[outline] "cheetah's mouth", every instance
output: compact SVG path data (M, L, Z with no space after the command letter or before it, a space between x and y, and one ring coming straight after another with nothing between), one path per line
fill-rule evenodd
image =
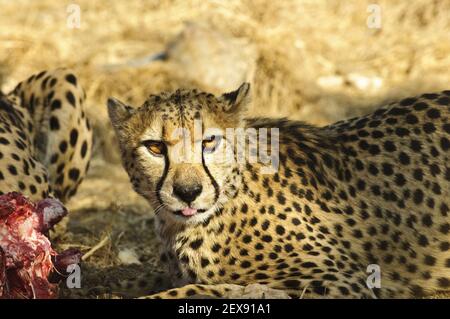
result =
M205 209L197 209L189 207L188 207L181 210L174 211L175 215L182 216L188 218L193 216L199 213L202 213L206 211Z

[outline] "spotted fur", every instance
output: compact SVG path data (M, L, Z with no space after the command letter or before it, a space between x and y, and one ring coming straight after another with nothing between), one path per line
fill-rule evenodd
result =
M40 199L50 196L55 196L64 202L74 195L88 168L91 155L92 141L92 133L84 109L85 94L73 72L67 69L59 69L52 71L43 71L30 77L17 85L13 91L5 95L0 95L0 193L15 191L21 192L34 200Z
M167 263L174 288L154 294L149 298L180 298L198 294L225 297L235 284L243 286L258 282L287 292L294 297L333 297L356 298L391 297L401 298L425 296L450 289L450 120L450 90L408 98L382 107L370 114L319 128L284 119L242 119L242 113L248 101L248 85L243 85L239 90L219 97L193 91L181 91L152 97L137 110L112 99L109 104L110 115L121 145L124 165L136 190L156 208L156 231L163 245L162 261ZM274 174L261 174L261 163L207 162L205 153L201 164L174 164L172 145L166 142L167 151L163 157L155 158L145 146L144 140L150 137L165 142L176 126L193 130L193 118L202 118L204 129L211 127L279 128L279 168ZM181 216L176 212L183 205L173 190L178 183L188 188L194 184L202 185L203 190L190 205L204 210L190 217ZM381 288L369 287L367 267L372 264L379 265L381 270ZM219 195L209 198L215 188Z

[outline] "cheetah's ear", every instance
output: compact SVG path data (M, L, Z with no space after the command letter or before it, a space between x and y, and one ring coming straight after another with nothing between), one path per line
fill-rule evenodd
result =
M247 107L251 100L250 87L250 83L244 82L237 90L227 93L223 94L221 97L222 100L224 100L227 106L224 110L227 113L232 113L245 111Z
M123 121L127 119L132 115L134 110L133 108L114 98L109 98L107 102L108 110L109 117L112 124L115 128L119 127L123 122Z

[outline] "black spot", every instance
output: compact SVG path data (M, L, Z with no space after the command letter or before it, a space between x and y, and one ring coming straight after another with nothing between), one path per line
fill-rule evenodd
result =
M78 139L78 131L76 129L72 129L70 135L70 143L73 148L76 144Z
M264 231L267 230L270 224L271 223L267 220L266 220L262 223L261 227L263 231L264 229Z
M372 128L378 127L381 123L381 121L379 120L376 120L369 122L368 126ZM378 111L382 111L381 109Z
M435 101L437 102L437 103L441 105L449 105L450 103L450 98L448 97L441 97Z
M201 258L201 267L204 268L210 264L210 261L209 260L205 258Z
M395 132L397 136L402 137L409 135L409 130L406 129L402 127L397 127L399 128L396 128Z
M443 288L445 289L450 287L450 279L443 277L442 277L438 279L438 283L439 287Z
M72 74L68 74L68 76L67 74L65 78L66 80L66 81L74 85L75 86L77 85L77 81L76 77Z
M436 128L434 124L429 122L423 125L423 129L425 133L430 134L436 131Z
M384 147L386 151L391 152L392 152L396 151L396 147L394 143L391 141L387 141L384 143Z
M345 287L339 286L338 288L342 295L346 296L350 294L350 291Z
M398 122L399 121L395 118L387 118L386 121L387 124L392 125L396 125Z
M393 166L391 164L387 163L383 163L382 166L383 174L387 176L389 176L393 174Z
M406 122L409 124L413 125L418 123L418 119L415 115L411 114L408 114L406 117Z
M416 140L412 140L410 144L411 149L416 152L419 152L421 149L421 145L420 141Z
M306 268L314 268L319 266L316 263L312 262L303 262L301 265L301 267Z
M283 226L279 225L276 226L276 231L278 235L283 235L285 234L285 230Z
M16 167L13 165L9 165L8 167L8 171L9 171L11 175L16 175L18 174L17 171Z
M331 274L327 274L323 275L322 279L332 281L338 281L338 279L335 275Z
M358 144L359 147L363 150L368 150L370 146L368 142L365 140L361 140Z
M380 153L380 149L378 145L372 144L371 146L370 144L369 150L368 150L371 155L376 155Z
M447 151L450 147L450 143L448 139L444 137L442 137L440 141L441 147L443 151Z
M413 104L418 100L415 98L406 98L402 100L398 103L402 106L408 106Z
M62 108L61 107L61 101L57 99L55 100L51 103L51 109L52 111L58 109Z
M197 293L194 289L190 288L192 289L188 289L186 292L186 296L192 296L197 294Z
M84 141L81 148L81 157L84 158L85 158L85 157L87 153L87 147L88 149L87 141Z
M405 152L401 152L399 155L399 160L401 164L405 165L409 165L410 163L410 158Z
M373 164L370 164L368 170L371 174L376 176L377 175L379 171L377 167Z
M440 250L443 251L448 251L450 248L450 243L448 242L442 242L440 245ZM450 268L450 264L449 266L446 267Z
M420 246L425 247L429 245L429 242L427 237L423 235L420 235L419 238L418 242Z
M200 238L190 243L190 247L195 250L196 250L201 247L201 246L203 243L203 239Z
M292 279L288 279L290 280L285 280L283 283L286 288L299 288L300 284L300 281L298 280Z
M423 177L423 172L420 168L413 170L413 176L416 180L421 181L422 181Z
M255 279L260 280L264 279L268 279L270 277L265 274L261 273L257 273L256 275L255 273Z
M448 223L444 223L446 224L442 224L439 229L439 231L443 234L447 235L450 231L450 224Z
M444 123L442 127L445 132L449 134L450 134L450 123Z
M74 107L76 107L76 103L75 98L72 92L71 91L67 91L66 93L66 97L69 103Z
M378 139L384 137L384 133L381 131L376 130L371 133L372 137L373 138Z
M387 115L398 116L407 114L411 111L409 109L405 108L393 107L387 114Z
M277 202L278 200L279 204L284 205L286 203L286 199L282 193L280 191L277 195Z
M80 173L79 169L74 168L69 170L69 178L74 181L77 181L80 174Z
M50 119L50 129L53 130L59 130L60 128L59 121L55 116L51 116Z
M37 192L37 190L34 184L33 186L32 183L29 187L30 191L32 194L36 194Z
M66 141L62 141L59 146L60 151L63 153L65 153L67 149L67 143Z
M432 119L436 119L440 117L440 111L438 109L432 108L427 111L427 115Z
M435 99L439 97L439 95L435 93L426 93L421 96L427 99L431 100Z
M414 203L418 205L418 204L422 203L424 195L423 191L420 189L416 189L413 194L413 199Z
M424 259L425 264L429 266L434 266L436 263L436 258L432 256L428 255L426 255Z

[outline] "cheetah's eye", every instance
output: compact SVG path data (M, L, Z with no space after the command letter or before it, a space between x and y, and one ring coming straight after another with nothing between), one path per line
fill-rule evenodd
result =
M222 139L222 137L217 135L211 135L202 141L203 151L203 152L208 153L213 153L218 147Z
M147 140L149 141L144 141L143 144L150 152L152 154L156 156L160 156L165 154L166 150L166 146L163 142L159 141Z

